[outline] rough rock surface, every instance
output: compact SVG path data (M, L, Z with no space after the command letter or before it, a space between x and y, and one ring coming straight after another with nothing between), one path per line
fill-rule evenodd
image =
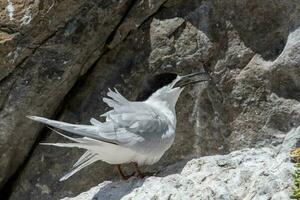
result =
M103 1L99 0L87 1L32 1L23 4L13 0L4 2L0 5L6 5L1 12L2 19L1 32L8 37L1 40L1 56L0 89L0 156L0 188L24 161L36 140L41 126L25 118L26 115L38 115L49 116L53 115L62 102L65 96L73 86L78 78L90 68L103 52L107 51L107 44L114 35L117 28L134 5L134 1ZM29 18L22 24L23 17ZM143 17L139 15L139 21L143 21ZM154 8L150 12L155 12Z
M8 40L1 41L1 49L9 52L1 52L1 61L6 63L1 65L0 104L0 134L1 138L0 151L1 158L0 165L0 187L15 172L18 167L24 160L35 141L41 127L31 122L24 117L29 114L42 115L52 115L60 103L81 74L93 63L102 50L107 39L122 18L122 14L126 11L128 6L125 1L122 3L110 1L105 4L101 1L81 1L79 4L74 1L64 1L60 2L52 1L53 5L38 1L31 1L32 4L19 5L18 1L7 1L7 6L5 11L10 13L11 17L3 21L4 25L7 29L11 28L13 33L8 32L13 37ZM22 12L29 15L32 19L28 19L25 24L22 24L19 19ZM103 24L108 24L104 30ZM59 16L52 20L53 16ZM40 16L35 18L36 14ZM38 34L37 38L34 34Z
M127 181L116 182L106 181L73 198L65 198L62 200L83 200L90 199L107 200L154 199L158 200L189 199L199 199L203 200L214 199L222 199L226 200L241 199L249 200L252 199L260 199L264 200L269 199L275 200L288 199L291 191L291 185L292 179L291 174L293 171L293 163L290 162L289 155L289 151L300 139L300 127L290 131L286 136L282 144L272 148L268 147L253 149L245 149L233 152L226 155L220 155L210 156L193 159L185 164L182 170L181 163L171 166L161 173L159 177L148 177L142 180L134 177ZM168 175L174 169L181 172Z
M214 0L162 0L158 1L110 0L73 0L58 1L54 0L30 1L2 0L0 6L0 168L0 187L13 199L56 199L66 196L73 196L104 180L113 177L113 167L101 162L84 169L66 182L58 182L59 178L67 172L83 151L75 149L60 149L35 145L40 141L52 142L65 140L55 134L51 134L40 125L25 118L26 115L38 115L76 123L88 123L89 118L98 116L107 110L101 99L109 87L115 87L131 100L137 95L138 86L145 74L167 71L186 73L204 69L210 73L211 79L209 83L187 88L177 104L178 123L176 140L173 146L153 169L158 169L187 157L229 153L234 150L250 147L251 148L271 147L280 144L288 131L300 125L300 11L299 0L230 0L226 1Z

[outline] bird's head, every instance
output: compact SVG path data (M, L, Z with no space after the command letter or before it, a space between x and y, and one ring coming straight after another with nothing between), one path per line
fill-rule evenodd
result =
M175 73L163 73L154 75L146 78L142 85L140 92L136 99L137 101L154 100L159 101L166 102L170 107L175 108L176 103L181 93L185 86L209 80L207 77L208 74L205 72L197 72L186 75L179 75ZM198 79L204 76L202 75L206 75L206 79Z

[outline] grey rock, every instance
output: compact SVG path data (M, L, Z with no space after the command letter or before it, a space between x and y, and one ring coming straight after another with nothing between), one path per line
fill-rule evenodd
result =
M197 1L193 0L183 1L172 0L166 1L93 1L57 1L47 14L53 2L45 1L45 5L29 24L22 26L15 20L6 22L18 24L8 27L18 27L24 34L5 41L0 49L0 62L5 61L9 67L3 67L0 73L1 80L0 85L0 150L1 154L0 175L3 184L23 162L30 149L34 149L12 185L10 199L57 199L67 196L73 196L107 179L116 179L113 167L100 162L83 170L66 182L58 182L59 178L67 172L83 151L75 149L59 149L34 145L33 142L48 142L65 141L60 137L45 130L40 131L42 127L24 118L28 114L46 116L73 123L88 123L89 118L98 116L107 110L101 99L105 94L108 87L115 87L129 99L134 100L140 84L146 74L168 71L178 72L183 74L204 69L210 73L210 82L187 88L181 97L177 106L178 121L177 134L174 144L158 164L144 170L158 170L178 161L206 155L223 154L246 148L258 148L249 150L249 154L260 154L272 161L262 148L272 149L282 143L287 132L300 125L299 86L299 45L300 5L297 0L280 1L268 0L259 0ZM220 159L216 165L220 167L227 165L228 158ZM18 45L23 48L33 43L37 45L22 52ZM9 31L2 36L12 37ZM45 29L47 23L50 23L49 30ZM15 65L10 61L16 57ZM39 131L41 139L37 139ZM59 116L54 114L59 110ZM77 79L84 74L83 78Z
M131 9L128 12L124 18L123 22L120 25L116 31L115 37L109 42L108 46L111 48L115 47L126 38L128 34L133 31L138 29L143 22L150 18L153 14L157 12L162 5L167 1L165 0L154 1L148 0L144 0L146 1L131 1L132 3Z
M112 176L113 172L113 167L103 163L88 169L91 174L96 173L92 177L93 181L89 178L78 177L67 182L59 183L59 178L70 169L72 163L81 155L82 151L75 149L63 150L59 153L56 149L44 147L37 145L32 155L16 182L12 187L12 194L9 199L57 199L68 194L78 193L83 188L88 188L94 183ZM68 121L74 123L87 123L91 116L97 117L104 112L107 107L103 104L101 98L107 93L107 88L112 86L119 87L126 81L140 81L140 76L136 73L136 79L130 78L131 74L140 69L146 71L143 66L135 65L131 72L129 69L134 61L139 62L145 62L145 54L148 52L143 52L146 46L140 45L130 51L126 50L133 42L138 42L134 37L130 37L125 44L112 51L109 51L101 56L93 71L86 79L84 85L77 86L71 91L72 99L68 95L66 102L69 102L61 116L61 120ZM25 112L26 114L47 116L54 114L54 109L59 105L49 105L48 109L42 100L41 107L46 111L40 112L33 110ZM109 19L115 21L117 20L110 16L117 9L125 9L121 7L114 8L112 3L106 10L102 12L95 10L95 12L99 12L107 16L102 19ZM21 115L16 112L15 114L29 125L35 125L30 127L37 132L27 131L31 134L37 134L39 130L35 128L38 125L25 118L25 114ZM103 47L108 37L101 37L101 33L92 41L87 39L86 41L95 43L92 45L101 45L100 41L103 41ZM86 71L85 67L91 65L85 65L88 60L82 65L75 65L83 68L77 73L73 70L72 78L77 79L83 71ZM137 94L130 90L135 86L131 85L124 90L119 90L127 93L127 97L131 98ZM62 139L53 133L47 140L57 141ZM38 108L38 105L30 104L28 107ZM60 86L60 92L68 93L68 90L63 90ZM28 144L29 148L34 143L34 139ZM54 100L57 104L64 101L60 100ZM44 74L47 76L52 71L50 70ZM142 54L134 55L138 50ZM90 49L85 47L81 44L82 49ZM82 51L81 53L83 57L87 57ZM108 32L111 30L107 29L101 31ZM110 59L115 57L120 57L120 59ZM72 84L67 79L65 83ZM55 87L52 92L57 92ZM49 99L49 94L44 96ZM145 32L139 32L140 36ZM42 133L47 137L48 133ZM92 57L93 61L95 56L91 54ZM12 126L6 122L8 127ZM99 42L94 42L100 38ZM81 59L79 55L76 59ZM54 74L52 78L57 78ZM23 135L24 139L29 139ZM27 154L29 151L21 153ZM13 165L17 168L17 163ZM102 23L111 23L105 21ZM15 161L21 162L21 159ZM106 80L102 82L98 80ZM43 190L47 188L46 192Z
M147 57L151 49L144 49L150 42L145 33L146 29L141 30L129 36L123 44L103 55L91 73L85 80L83 84L73 89L76 93L69 98L66 106L59 120L75 123L88 123L91 116L95 117L101 120L98 116L106 111L107 107L102 102L102 97L105 96L108 87L115 87L129 99L134 99L137 94L139 87L135 87L141 82L141 74L148 74L153 72L150 68L146 68L147 62ZM18 184L14 187L11 199L29 198L34 199L45 199L60 198L69 194L75 194L83 190L89 188L100 181L117 176L117 173L113 171L113 167L103 162L99 162L83 170L65 182L58 182L59 178L70 169L72 165L80 156L83 152L76 149L58 149L41 146L37 146L18 180ZM165 155L161 162L147 170L157 170L166 165L174 162L188 156L193 153L195 148L194 143L196 136L193 132L194 128L193 123L188 118L193 109L195 98L188 89L183 93L183 97L178 103L180 115L182 120L178 120L177 139L170 152ZM56 134L52 134L43 140L48 142L63 141L61 137ZM42 187L36 187L37 183L39 185L46 186L50 189L48 193L43 192ZM183 73L189 73L188 69ZM135 39L140 37L140 41ZM200 85L194 87L204 87ZM30 178L31 183L27 182Z
M33 54L37 48L51 38L60 29L66 26L67 22L71 20L75 12L80 12L80 7L85 6L86 2L84 1L77 2L72 0L64 1L64 2L48 0L40 2L41 1L20 1L10 0L12 1L1 0L1 6L0 18L1 22L0 35L0 59L1 65L0 80L5 78L17 68Z
M175 164L172 168L176 168L182 171L169 175L165 175L163 171L159 177L148 177L144 179L132 178L128 181L116 182L106 181L75 197L71 198L63 198L63 200L74 200L97 199L101 200L134 199L155 199L159 200L168 199L222 199L226 200L243 199L259 199L263 200L272 199L276 200L283 199L289 199L291 189L293 166L289 159L289 151L300 139L300 126L290 131L285 137L283 142L279 145L275 147L268 147L253 149L245 149L232 152L226 155L218 155L196 158L191 160L183 167Z
M181 18L175 18L171 19L163 20L153 19L150 29L151 45L152 49L151 53L149 57L149 64L151 68L155 68L160 66L162 68L168 68L168 66L176 67L191 66L196 66L202 63L206 63L210 59L213 45L207 35L200 30L189 22L185 22L185 20Z
M1 70L0 97L0 181L0 188L4 184L23 162L27 156L39 133L41 126L26 119L25 115L38 115L49 116L54 115L56 110L63 100L65 96L72 87L78 78L85 72L104 50L106 40L121 20L124 13L128 9L127 1L117 2L119 1L98 1L82 1L78 4L73 1L65 1L61 3L53 2L53 7L43 2L32 5L25 6L24 9L32 9L37 5L41 11L40 16L33 18L28 25L28 30L22 24L17 17L7 22L9 27L16 23L15 31L25 32L27 36L19 35L1 44L3 45L0 49L9 49L7 42L12 42L16 50L6 54L0 54L7 57L2 61L10 66L9 68L1 65L5 70ZM21 51L23 44L31 50L31 55L27 54L24 56ZM19 59L19 56L22 61L19 65L17 60L5 61L5 59ZM42 35L35 37L36 31ZM15 7L15 12L18 12L19 7ZM103 30L103 24L107 25ZM44 30L39 32L39 28ZM33 17L38 14L32 14ZM23 9L21 5L19 9ZM48 31L45 27L49 27Z

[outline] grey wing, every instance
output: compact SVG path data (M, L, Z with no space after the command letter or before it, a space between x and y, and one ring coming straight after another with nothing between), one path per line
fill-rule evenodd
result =
M126 102L119 93L115 93L110 90L110 96L120 95L121 97L117 98L124 101L118 101L114 98L110 99L103 99L109 106L114 108L101 116L106 116L106 123L110 123L114 124L115 130L115 139L120 145L127 146L132 146L138 143L145 143L145 141L153 141L157 140L159 141L162 136L168 129L168 125L165 117L161 115L149 105L142 102L131 102L126 99Z
M112 98L105 98L102 100L114 109L102 115L106 117L106 122L102 123L92 118L90 121L92 125L88 125L72 124L68 123L35 116L27 116L31 119L48 125L53 127L73 133L80 136L87 137L106 142L116 144L116 145L131 146L138 143L142 143L152 138L154 132L158 136L153 138L158 138L163 131L167 129L167 123L148 105L141 102L131 102L126 99L117 91L114 92L110 90L107 95Z

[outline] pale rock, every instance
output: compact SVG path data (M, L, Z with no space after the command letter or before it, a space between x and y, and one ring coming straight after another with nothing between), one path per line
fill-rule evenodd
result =
M75 197L71 198L64 198L61 200L85 200L89 199L98 200L116 200L120 199L125 200L136 200L149 199L164 200L199 199L204 200L215 199L230 200L241 199L248 200L253 199L266 200L270 199L275 200L288 199L291 193L293 166L289 159L289 151L300 139L300 127L293 129L285 136L283 143L273 148L245 149L233 152L226 155L219 155L203 157L189 160L179 174L164 175L162 171L159 177L148 177L144 179L132 178L127 181L120 181L116 182L106 181ZM176 163L173 167L177 168ZM180 164L177 167L181 169Z

